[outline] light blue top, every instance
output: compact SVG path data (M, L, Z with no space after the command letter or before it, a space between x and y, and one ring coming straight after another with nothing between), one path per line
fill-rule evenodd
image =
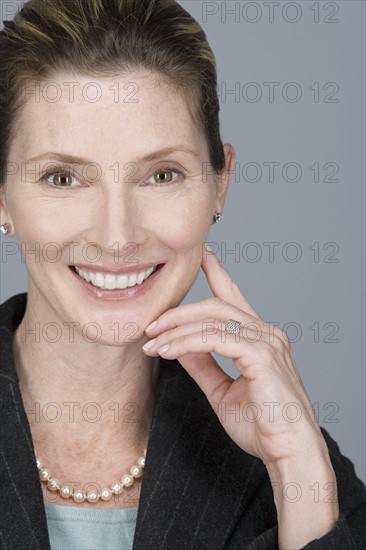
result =
M51 547L52 550L132 550L138 508L116 509L79 508L75 506L65 506L45 503L45 508Z

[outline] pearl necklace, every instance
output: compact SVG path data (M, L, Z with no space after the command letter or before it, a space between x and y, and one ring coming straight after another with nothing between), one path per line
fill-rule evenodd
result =
M47 484L48 489L55 492L59 492L62 498L66 499L71 498L77 503L82 503L85 499L91 503L96 503L100 499L104 501L109 501L113 494L119 495L123 491L124 487L130 487L134 484L134 480L142 477L145 464L146 449L145 449L142 456L137 459L137 464L131 467L130 474L125 474L122 476L120 481L115 482L109 487L104 487L100 492L94 489L90 489L85 493L81 490L77 490L73 492L70 485L62 485L56 478L52 478L50 470L43 467L43 462L38 458L36 452L36 461L41 481Z

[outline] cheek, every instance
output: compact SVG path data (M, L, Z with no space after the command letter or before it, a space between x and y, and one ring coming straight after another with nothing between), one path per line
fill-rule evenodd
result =
M60 213L53 202L45 200L38 200L24 193L20 196L16 193L9 193L8 203L20 248L22 257L27 267L32 271L42 270L46 267L53 269L66 257L65 243L73 241L74 228L72 226L72 220L77 219L64 209Z
M56 199L52 197L40 196L37 189L32 187L28 187L24 184L14 183L14 190L8 193L7 202L16 230L18 238L23 237L24 241L39 239L46 241L53 240L57 242L62 241L64 236L72 231L72 221L80 217L80 204L74 204L76 201Z
M14 220L18 239L21 243L37 244L37 246L46 247L52 243L56 244L62 249L63 243L70 240L74 232L68 216L60 218L50 214L47 208L38 212L37 209L26 208L24 211L17 212L17 219Z
M211 226L214 210L214 198L206 189L206 191L185 197L179 196L176 201L167 201L163 207L158 210L151 220L151 227L154 228L160 239L172 248L181 251L185 251L195 248L202 249L202 244L206 239Z
M196 218L188 217L184 220L182 220L174 227L170 227L165 240L171 244L174 249L181 251L186 251L198 248L201 248L202 244L205 240L208 232L207 218L202 218L198 215Z

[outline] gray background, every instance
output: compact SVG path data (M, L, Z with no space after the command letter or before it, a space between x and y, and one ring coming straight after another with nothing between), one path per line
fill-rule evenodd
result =
M221 222L213 227L209 239L217 248L217 253L225 267L258 312L265 320L287 328L297 365L320 422L338 442L343 453L351 459L359 476L365 481L365 129L365 3L361 1L315 2L204 2L196 0L181 0L181 4L203 25L217 59L223 140L234 145L237 155L237 165ZM17 241L1 237L2 257L0 291L1 303L13 295L27 290L27 275L19 254L4 260L4 245ZM202 272L183 303L198 301L212 295ZM2 19L12 19L15 8L22 3L2 1ZM217 357L224 369L234 378L239 373L228 359ZM279 163L270 178L268 163ZM270 82L278 84L270 97ZM273 256L270 255L270 242L275 243Z

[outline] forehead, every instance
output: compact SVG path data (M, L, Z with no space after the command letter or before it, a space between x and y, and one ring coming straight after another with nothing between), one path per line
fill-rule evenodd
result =
M132 156L138 156L148 152L179 143L192 147L204 156L205 146L204 141L191 116L183 96L172 86L162 82L154 74L133 72L116 77L104 78L93 78L65 73L57 75L45 83L33 85L27 88L28 97L23 109L19 131L14 141L14 153L26 158L37 155L44 149L69 153L113 162L125 152ZM28 90L35 90L31 94Z

